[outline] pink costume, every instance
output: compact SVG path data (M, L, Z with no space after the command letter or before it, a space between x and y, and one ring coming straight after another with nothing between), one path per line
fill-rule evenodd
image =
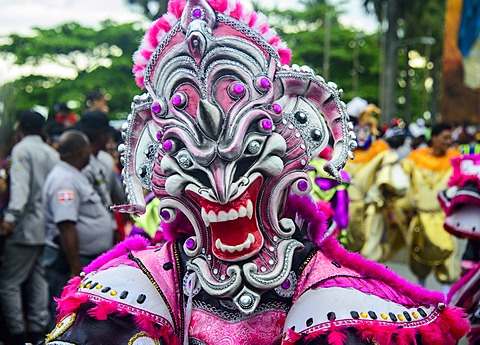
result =
M325 165L325 170L341 182L340 172L356 143L336 83L326 81L307 67L289 66L290 52L261 14L248 11L236 0L174 0L169 3L169 12L152 24L134 58L137 83L147 91L135 98L123 134L126 143L119 148L124 166L123 175L130 205L120 206L116 210L140 214L145 210L142 188L151 189L159 199L163 231L168 242L160 247L149 247L144 239L136 237L127 240L86 267L82 276L71 280L58 304L60 322L47 338L47 344L176 344L241 345L292 344L453 344L467 332L469 327L460 310L445 305L442 294L429 292L400 279L380 265L366 261L360 255L348 253L326 232L323 215L309 195L312 185L307 173L309 161L326 146L331 132L334 142L332 159Z
M448 302L464 309L468 314L472 329L468 335L469 345L474 345L480 343L480 225L480 154L458 156L452 160L453 172L449 182L449 188L441 192L438 198L446 214L444 228L455 236L468 239L467 250L463 256L462 269L467 272L457 283L452 286L447 298Z

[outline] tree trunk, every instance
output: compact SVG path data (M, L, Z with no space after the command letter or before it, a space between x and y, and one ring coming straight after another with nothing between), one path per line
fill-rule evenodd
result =
M398 28L398 17L399 13L398 8L398 0L390 0L386 2L387 6L387 18L388 28L385 34L384 43L382 76L380 101L380 107L382 110L382 118L384 122L390 123L391 119L396 116L396 104L397 76L398 58L397 56L398 40L397 32Z

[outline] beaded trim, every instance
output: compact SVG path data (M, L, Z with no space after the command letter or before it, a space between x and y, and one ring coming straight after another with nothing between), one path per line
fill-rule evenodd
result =
M223 320L233 322L237 322L249 319L267 312L274 311L281 311L287 313L289 309L288 305L282 302L278 301L273 302L269 302L259 305L252 314L246 315L240 311L226 310L222 310L212 306L205 302L201 301L194 300L193 305L194 309L199 310L206 312Z
M60 320L52 331L46 335L45 340L47 344L52 344L51 341L57 338L63 334L72 326L76 319L76 315L77 314L74 313L67 315Z

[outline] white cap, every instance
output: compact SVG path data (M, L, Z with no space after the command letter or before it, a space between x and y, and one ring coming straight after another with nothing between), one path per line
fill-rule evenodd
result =
M365 110L368 105L367 101L359 97L354 97L351 101L347 103L347 112L349 116L353 117L357 117Z

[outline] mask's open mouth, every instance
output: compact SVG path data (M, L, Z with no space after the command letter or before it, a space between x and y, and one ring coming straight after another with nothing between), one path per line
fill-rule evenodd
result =
M212 253L219 259L227 261L240 261L248 258L258 253L263 246L264 239L258 226L257 221L256 207L259 193L262 182L262 178L259 175L246 189L242 194L225 204L218 203L208 200L197 194L191 191L187 191L190 197L200 205L201 209L202 218L206 226L211 229L212 243Z

